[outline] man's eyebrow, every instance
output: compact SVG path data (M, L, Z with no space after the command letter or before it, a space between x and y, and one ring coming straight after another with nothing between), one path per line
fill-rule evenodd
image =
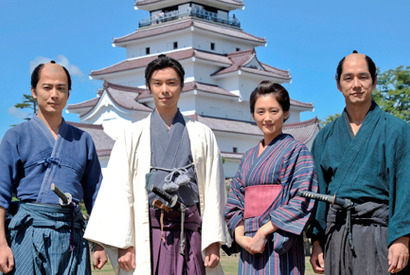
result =
M56 86L60 87L64 87L68 86L67 83L59 83L57 84L56 85ZM41 86L51 86L49 85L53 86L54 84L49 83L45 82L46 83L41 83Z
M151 81L165 81L178 80L178 78L173 78L163 79L165 80L153 78L152 77Z

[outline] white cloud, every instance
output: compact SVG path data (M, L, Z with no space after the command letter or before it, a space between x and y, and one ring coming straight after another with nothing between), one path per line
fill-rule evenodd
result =
M57 63L65 67L69 72L71 76L83 77L84 75L80 68L78 66L70 64L70 63L67 57L63 55L59 55L54 59L40 56L36 57L33 61L30 61L30 73L33 71L36 66L42 63L47 63L51 61L51 60L55 60L56 62Z
M63 55L58 55L56 58L56 63L57 63L67 68L67 69L70 73L71 76L76 76L81 77L84 75L78 66L70 64L68 58Z
M16 108L16 107L13 106L8 108L8 113L12 115L13 117L18 119L21 120L26 118L32 115L28 114L30 113L25 112L21 109Z

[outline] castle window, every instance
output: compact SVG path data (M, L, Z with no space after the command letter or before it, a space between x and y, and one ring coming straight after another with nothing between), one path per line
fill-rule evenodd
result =
M211 42L210 44L210 48L211 50L215 50L215 43Z
M173 42L173 48L176 49L178 48L178 42Z
M233 147L233 153L237 153L237 147Z
M145 52L146 54L150 54L150 48L148 47L146 47Z

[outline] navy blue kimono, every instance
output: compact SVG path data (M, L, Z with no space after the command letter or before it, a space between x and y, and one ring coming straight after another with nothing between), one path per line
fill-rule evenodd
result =
M93 140L89 134L62 121L56 140L44 122L35 115L31 120L14 127L5 133L0 146L0 206L6 209L10 207L13 193L20 202L18 210L10 220L6 229L9 237L9 244L13 252L15 263L15 274L32 274L36 273L47 274L87 274L91 272L88 252L87 243L82 237L84 222L78 207L71 209L59 205L59 198L51 189L52 182L65 193L70 193L75 204L83 200L87 210L90 213L99 188L102 177L101 170ZM49 248L43 251L38 248ZM70 239L74 246L70 246Z

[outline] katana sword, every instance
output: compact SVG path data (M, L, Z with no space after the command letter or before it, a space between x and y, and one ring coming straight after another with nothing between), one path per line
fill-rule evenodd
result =
M337 205L341 207L346 210L346 223L345 223L348 235L348 239L349 245L354 254L354 247L352 238L351 225L351 210L357 205L349 199L336 197L336 194L332 195L334 196L329 195L312 192L306 191L301 191L297 194L302 197L314 199L320 201L326 202L332 205Z
M297 194L300 196L326 202L331 204L340 206L346 209L354 206L354 203L349 199L347 199L336 197L336 193L332 196L313 192L305 191L301 191Z
M70 206L72 215L71 220L71 228L69 241L70 243L70 250L73 251L75 246L73 234L74 228L74 211L76 207L76 205L72 200L72 195L69 193L65 193L60 190L53 182L51 185L51 189L59 198L59 202L61 206Z

